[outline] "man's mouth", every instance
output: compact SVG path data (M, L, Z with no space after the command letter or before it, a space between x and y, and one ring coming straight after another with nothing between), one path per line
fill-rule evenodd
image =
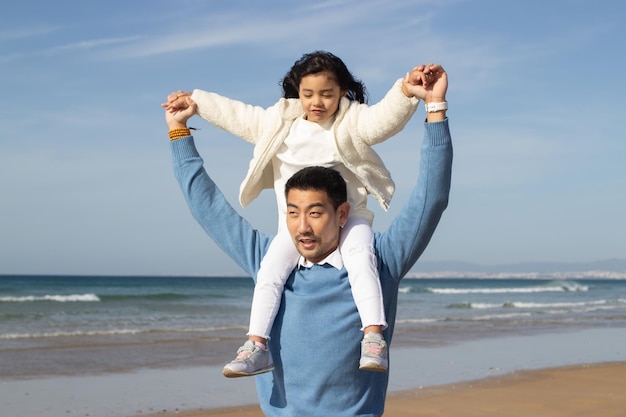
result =
M298 236L297 240L304 249L310 249L314 247L316 243L316 239L312 237L302 236Z

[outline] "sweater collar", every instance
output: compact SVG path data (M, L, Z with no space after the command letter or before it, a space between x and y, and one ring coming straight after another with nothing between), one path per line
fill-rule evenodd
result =
M338 248L331 253L325 258L319 262L315 263L311 262L307 260L302 256L299 257L298 266L300 268L310 268L316 264L321 265L328 264L337 269L341 270L344 266L342 257Z

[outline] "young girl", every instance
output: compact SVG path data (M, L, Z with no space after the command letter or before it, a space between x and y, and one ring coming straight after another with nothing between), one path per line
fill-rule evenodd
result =
M171 94L162 106L173 112L187 108L191 100L197 104L197 114L209 122L255 145L248 173L240 187L240 202L244 207L265 188L274 188L279 211L278 232L261 264L252 301L248 340L238 351L237 358L224 367L223 374L228 377L256 375L273 369L273 363L266 345L280 302L284 284L300 258L285 226L287 205L284 190L285 182L301 168L316 165L333 168L341 173L347 184L350 216L342 231L339 250L350 281L354 299L361 318L364 337L361 343L360 369L385 372L387 368L387 350L382 331L387 326L373 245L373 214L366 206L368 194L373 194L386 211L394 189L393 181L379 156L371 149L371 145L382 142L400 131L415 111L419 102L411 92L411 87L428 82L425 75L416 68L398 81L377 105L366 106L366 87L351 74L341 59L328 52L319 51L301 56L282 80L283 98L267 109L236 101L207 91L194 90L192 94L180 91Z

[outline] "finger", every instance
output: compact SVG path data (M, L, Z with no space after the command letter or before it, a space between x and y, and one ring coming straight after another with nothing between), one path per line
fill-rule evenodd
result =
M169 101L173 101L182 96L186 94L181 90L176 90L178 91L173 92L168 95L168 99Z
M426 86L428 82L428 79L426 74L422 72L421 71L418 75L419 84L418 85Z

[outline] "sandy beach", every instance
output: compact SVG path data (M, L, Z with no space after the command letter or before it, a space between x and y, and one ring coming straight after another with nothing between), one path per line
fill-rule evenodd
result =
M532 417L589 416L598 417L626 415L626 356L623 327L615 327L482 339L430 348L409 347L392 349L393 359L385 416L463 416ZM260 410L253 378L226 379L221 374L221 366L196 366L187 368L147 369L125 372L16 379L0 376L0 400L2 417L57 417L62 415L100 417L181 416L185 417L222 416L259 417L263 415Z
M385 416L437 416L526 417L530 416L553 417L591 416L596 417L623 417L626 412L626 362L574 366L517 372L507 375L460 383L437 386L393 393L388 396ZM218 416L227 417L264 417L258 406L251 406L157 414L161 416L200 417Z

